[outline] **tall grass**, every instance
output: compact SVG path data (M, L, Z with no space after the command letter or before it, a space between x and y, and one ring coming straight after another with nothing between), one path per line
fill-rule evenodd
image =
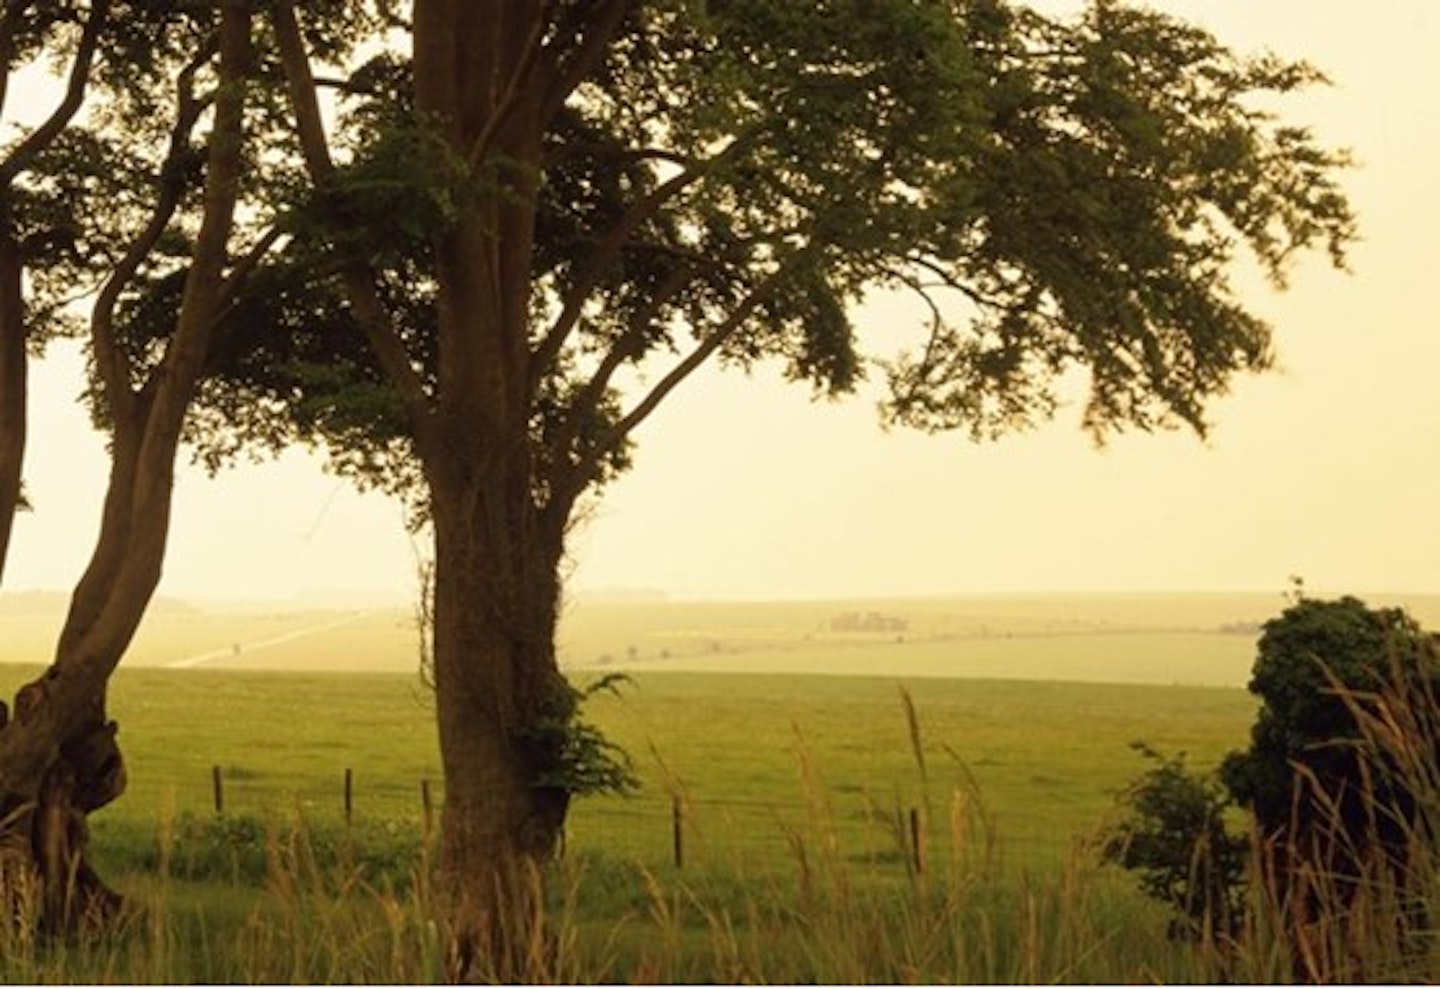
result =
M902 694L908 741L923 800L915 811L875 796L866 816L873 833L863 852L847 841L822 770L796 732L796 765L803 815L780 821L789 855L777 864L711 859L703 869L648 866L596 852L571 855L545 876L544 937L526 952L528 981L583 983L1169 983L1325 981L1434 981L1439 974L1432 903L1440 902L1435 832L1440 812L1440 760L1434 696L1390 696L1383 692L1351 698L1366 739L1421 795L1416 813L1407 813L1404 869L1381 868L1345 885L1321 868L1278 875L1276 850L1257 838L1246 920L1234 937L1179 940L1169 936L1168 915L1080 841L1059 867L1026 872L1003 864L1004 840L963 762L943 747L928 746L914 701ZM316 828L296 815L284 820L171 818L159 828L152 857L123 882L132 904L116 930L50 944L29 936L24 922L0 926L0 980L30 983L429 983L450 976L446 931L436 923L428 880L431 849L422 842L390 843L383 833ZM1323 805L1324 780L1312 784Z

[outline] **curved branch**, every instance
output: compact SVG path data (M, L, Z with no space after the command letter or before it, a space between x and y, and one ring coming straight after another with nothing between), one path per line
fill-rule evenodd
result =
M560 354L566 341L578 323L586 302L598 286L606 271L615 264L633 232L679 194L703 179L718 166L751 142L756 133L738 136L722 149L703 161L691 161L690 166L679 172L633 203L600 240L565 297L561 312L531 355L530 374L532 385L540 380Z
M41 152L50 145L69 123L83 102L91 68L98 45L100 35L108 16L109 0L93 0L89 17L86 21L68 79L66 91L61 102L46 120L17 145L0 165L0 184L7 184ZM8 64L5 68L8 78Z
M573 54L562 63L558 59L553 62L548 77L551 81L540 107L542 118L548 120L560 111L567 99L594 68L613 39L630 4L630 0L592 0L585 12L591 19L590 28Z
M605 273L617 260L631 233L669 200L700 179L703 173L691 170L676 175L633 204L599 242L568 292L561 312L531 356L531 380L536 383L548 370L563 348L565 342L580 320L586 302L597 287Z
M620 446L637 427L682 383L739 332L756 310L790 273L814 252L815 244L797 251L768 276L718 325L687 355L657 382L644 397L574 463L573 467L557 480L557 498L572 500L599 474L601 461Z
M194 94L195 75L217 50L213 37L180 72L176 80L177 111L168 149L160 170L158 195L146 225L120 258L99 291L90 319L93 355L111 417L117 422L127 416L134 397L128 363L117 341L114 320L119 299L165 232L185 192L182 164L190 152L189 139L206 104Z
M570 403L564 419L551 444L553 463L565 463L568 450L580 434L584 422L596 413L614 375L627 360L637 359L645 336L659 311L694 278L693 270L677 266L658 288L642 312L638 314L605 354L596 370Z
M422 422L429 409L429 400L423 381L411 362L409 353L376 289L373 272L359 261L343 264L340 273L342 282L360 327L385 374L399 391L417 426ZM335 172L316 93L316 86L295 14L293 0L277 0L272 15L281 59L296 116L297 131L308 171L315 187L322 188L329 182Z

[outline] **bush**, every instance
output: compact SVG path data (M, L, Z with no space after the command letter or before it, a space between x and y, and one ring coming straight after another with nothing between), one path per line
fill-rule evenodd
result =
M1142 891L1176 908L1185 918L1171 930L1192 937L1215 933L1234 934L1241 920L1248 842L1227 832L1224 819L1231 802L1216 777L1198 775L1187 768L1184 754L1168 758L1141 742L1132 746L1156 764L1120 796L1124 817L1106 836L1102 849L1103 858L1139 874Z
M1248 750L1228 756L1221 775L1233 799L1253 812L1260 840L1263 897L1288 945L1295 977L1307 981L1376 981L1424 969L1428 982L1436 938L1431 916L1437 877L1436 825L1440 808L1440 661L1434 640L1400 609L1372 609L1354 597L1332 601L1301 600L1264 626L1250 690L1263 700Z
M1238 803L1252 811L1264 842L1284 852L1281 873L1293 871L1296 856L1323 862L1327 874L1358 873L1361 850L1374 842L1398 855L1403 841L1403 820L1413 815L1414 794L1403 773L1396 772L1392 760L1368 743L1356 710L1386 690L1434 692L1438 673L1427 635L1401 609L1372 609L1352 596L1333 601L1301 600L1264 626L1249 690L1263 700L1248 750L1230 755L1221 770L1225 785Z

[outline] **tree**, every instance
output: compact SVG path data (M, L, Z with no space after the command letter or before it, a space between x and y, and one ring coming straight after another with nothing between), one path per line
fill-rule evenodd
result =
M1253 811L1279 894L1302 924L1326 913L1339 918L1363 890L1373 895L1383 887L1399 895L1401 922L1406 922L1404 901L1422 902L1430 896L1428 863L1433 863L1436 756L1440 749L1440 662L1433 642L1402 609L1371 607L1348 595L1333 602L1302 598L1263 628L1250 688L1262 701L1248 750L1231 754L1222 767L1222 779L1237 803Z
M626 465L631 434L702 364L781 360L789 375L831 395L850 391L872 363L848 310L865 292L884 287L915 293L931 314L925 346L888 362L891 421L991 437L1054 413L1057 382L1074 368L1090 375L1087 429L1205 427L1204 406L1238 372L1269 364L1269 329L1239 304L1226 276L1242 243L1279 284L1295 251L1320 246L1339 264L1354 223L1333 175L1344 159L1259 108L1258 99L1320 80L1308 65L1236 57L1201 29L1105 0L1065 24L997 0L868 0L807 4L762 0L415 1L407 21L390 3L307 4L303 25L291 0L269 3L249 94L270 107L269 81L284 79L293 123L252 129L265 146L241 157L238 65L246 3L226 0L206 167L186 155L164 163L147 224L98 296L90 334L115 461L100 545L76 595L55 665L0 735L0 791L23 804L65 740L106 732L102 690L159 576L175 443L184 430L216 461L242 444L321 440L357 478L414 492L435 536L433 667L446 787L440 890L454 925L463 973L523 974L540 866L551 852L593 746L576 745L576 694L558 673L553 641L566 533L580 501ZM237 173L283 211L282 227L249 231L247 250L230 250ZM178 232L169 225L170 179L204 176L208 192ZM143 6L191 25L213 15L208 4ZM190 84L209 62L200 46L171 64ZM324 91L336 92L334 133L327 133ZM347 60L362 42L377 55L358 67ZM410 38L409 51L383 47L397 32Z
M111 470L96 549L74 592L51 667L17 693L13 713L0 703L0 886L8 897L27 884L39 887L42 925L57 931L108 916L119 902L87 862L85 817L124 790L124 768L105 706L106 686L145 612L160 577L167 535L176 450L216 324L246 273L275 239L275 232L254 235L249 252L232 253L243 174L251 17L246 0L210 4L132 7L104 33L98 71L111 91L100 129L77 133L49 149L58 157L46 179L84 222L73 229L86 272L103 273L89 318L95 413L110 433ZM6 16L28 5L9 4ZM165 78L168 93L152 83Z
M575 785L569 736L576 696L558 672L553 641L565 537L580 500L626 466L630 434L701 365L781 360L790 377L831 395L850 391L871 363L848 310L868 290L909 290L931 313L925 347L887 363L892 422L991 437L1053 414L1058 380L1074 368L1090 375L1087 429L1205 427L1204 405L1239 372L1269 365L1269 329L1237 300L1227 277L1241 243L1279 285L1294 252L1320 246L1340 265L1354 223L1334 175L1345 159L1261 109L1258 99L1321 81L1314 68L1267 57L1240 59L1204 31L1156 13L1100 0L1070 23L994 0L856 0L833 3L576 0L500 4L415 0L411 20L388 19L412 44L330 77L311 66L328 58L289 0L278 0L271 19L308 175L283 252L250 283L243 344L223 352L194 431L215 462L245 443L324 442L340 466L365 481L413 491L435 537L433 667L446 790L440 879L466 972L486 956L503 979L520 973L539 866L553 850ZM321 93L336 90L336 126L328 134Z
M82 105L98 42L109 16L109 3L101 0L90 4L88 10L67 4L32 2L8 2L0 12L0 111L4 110L12 76L23 66L37 67L38 59L55 55L58 48L73 48L65 91L48 116L9 145L0 159L0 578L4 571L15 512L29 506L22 493L22 471L27 432L26 413L28 350L40 340L27 311L24 285L27 266L37 270L38 291L52 307L58 301L54 292L59 267L56 249L63 250L55 235L65 229L65 224L55 222L58 204L24 185L22 179L57 142ZM52 222L36 223L43 216Z
M1374 695L1386 685L1397 667L1406 678L1434 676L1426 665L1425 634L1404 611L1394 608L1373 609L1352 595L1332 601L1303 598L1264 625L1249 689L1263 700L1248 750L1230 755L1223 769L1226 786L1241 804L1252 809L1266 838L1284 837L1294 829L1322 823L1312 815L1295 816L1296 787L1311 777L1332 791L1348 824L1358 824L1365 816L1358 803L1366 786L1384 785L1384 778L1364 781L1356 745L1362 735L1353 707L1357 695Z

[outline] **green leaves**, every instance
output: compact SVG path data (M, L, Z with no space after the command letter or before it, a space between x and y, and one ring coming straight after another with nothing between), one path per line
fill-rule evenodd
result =
M528 725L521 732L520 743L536 760L538 772L530 782L533 787L558 790L570 796L632 793L640 786L629 755L603 734L600 729L580 714L585 702L602 693L620 696L620 688L632 682L625 674L607 674L580 688L565 683L557 686L557 693L548 715Z
M924 248L946 284L970 297L975 314L936 321L927 351L893 365L891 415L894 420L927 429L963 428L982 436L1029 423L1027 412L1053 406L1053 383L1073 367L1088 370L1092 391L1084 422L1097 436L1124 425L1146 429L1183 424L1203 433L1205 400L1224 391L1235 372L1263 369L1269 362L1269 328L1236 300L1228 279L1242 241L1277 281L1294 251L1319 244L1339 263L1355 225L1333 175L1346 159L1251 108L1253 99L1315 80L1308 67L1237 58L1203 31L1154 13L1098 2L1071 26L996 4L968 6L991 120L984 153L968 166L975 208Z
M1349 596L1333 601L1302 599L1263 627L1249 690L1263 700L1249 750L1231 755L1224 769L1226 783L1238 801L1252 808L1266 831L1284 827L1291 819L1298 769L1301 765L1338 790L1349 788L1352 802L1362 774L1368 774L1354 745L1361 735L1352 704L1356 696L1370 696L1394 680L1440 682L1424 644L1425 636L1415 621L1398 608L1371 609L1358 599Z
M1190 936L1221 933L1232 934L1238 929L1244 910L1245 872L1250 850L1247 838L1230 833L1224 823L1230 800L1216 778L1197 774L1188 768L1184 754L1167 757L1141 742L1132 745L1152 766L1119 797L1124 817L1106 835L1101 851L1104 859L1138 874L1142 891L1179 911L1186 918L1185 933Z
M1337 178L1347 159L1272 113L1277 97L1324 79L1308 64L1237 56L1203 29L1143 8L1098 0L1073 19L1055 20L1002 0L656 0L628 11L603 55L544 129L540 160L470 159L414 111L406 54L368 35L374 55L336 83L340 162L323 188L297 192L282 144L266 179L288 209L295 243L285 257L298 276L331 283L341 258L369 265L415 368L433 392L437 361L433 245L463 218L517 210L528 215L511 247L529 259L529 295L501 307L528 313L529 415L537 497L623 467L628 432L696 366L711 359L744 366L772 359L823 394L846 393L875 365L889 377L889 422L988 438L1053 416L1062 382L1089 379L1083 425L1099 438L1115 429L1206 428L1206 405L1239 375L1271 364L1270 328L1237 298L1230 272L1248 254L1279 284L1296 252L1320 248L1339 265L1356 226ZM923 346L899 355L877 332L853 324L856 300L878 288L915 295L928 315ZM381 380L354 325L330 338L362 392ZM358 47L377 23L355 12L345 34L310 42L335 57ZM660 380L656 390L622 402L617 381ZM311 425L313 401L272 393ZM364 443L347 424L330 438ZM556 45L579 19L554 25ZM322 386L314 379L290 383L302 393Z

